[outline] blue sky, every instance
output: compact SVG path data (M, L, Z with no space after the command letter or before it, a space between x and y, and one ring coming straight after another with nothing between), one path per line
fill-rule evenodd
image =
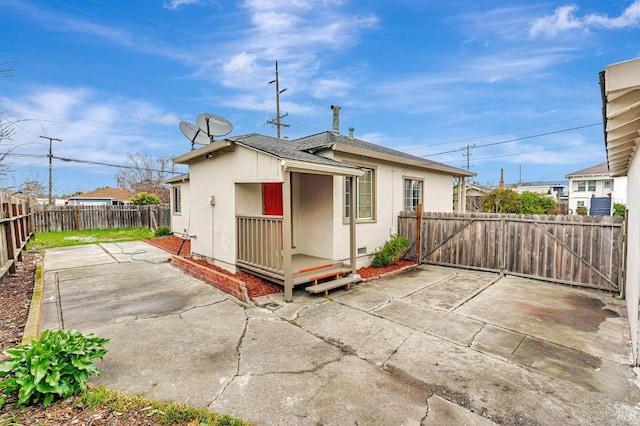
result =
M11 111L11 121L17 121L12 141L5 141L3 151L14 145L1 186L14 187L29 179L48 185L48 143L41 135L62 139L53 143L53 155L81 161L124 164L128 152L173 157L191 149L177 126L181 120L193 122L203 111L219 115L234 123L234 136L254 132L276 136L276 129L265 122L275 117L274 64L279 63L281 113L286 113L283 135L291 139L332 129L331 104L341 105L340 131L345 135L352 126L358 138L465 169L469 165L479 183L497 185L502 167L506 182L564 180L564 175L605 161L598 73L610 64L640 57L640 1L506 1L354 0L165 0L110 1L106 0L3 0L0 4L0 60L14 75L0 79L0 111ZM116 185L114 167L53 160L53 192L58 195Z

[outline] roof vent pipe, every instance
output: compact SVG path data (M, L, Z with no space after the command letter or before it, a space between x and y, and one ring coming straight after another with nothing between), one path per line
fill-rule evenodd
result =
M331 105L331 109L333 110L333 122L332 133L337 134L339 134L339 111L342 107L335 105Z
M354 132L355 128L353 127L349 127L349 139L354 139Z

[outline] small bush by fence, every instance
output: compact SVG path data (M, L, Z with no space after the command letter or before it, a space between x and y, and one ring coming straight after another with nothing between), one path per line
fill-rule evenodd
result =
M0 190L0 201L2 208L0 220L0 282L4 278L7 273L15 273L15 263L22 259L22 251L33 233L32 215L27 201Z
M154 230L161 226L171 227L170 206L158 205L137 206L129 205L107 206L82 206L52 206L39 209L34 213L35 232L67 231L72 230L99 229L128 228L141 228L145 227Z

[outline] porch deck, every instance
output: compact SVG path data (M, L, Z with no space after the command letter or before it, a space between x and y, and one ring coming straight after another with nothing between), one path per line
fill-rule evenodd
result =
M317 281L321 279L347 274L351 272L351 268L340 261L319 257L300 254L292 255L292 276L294 286L311 282ZM240 268L280 285L284 285L284 273L281 271L275 271L262 268L258 265L252 264L238 260L236 265Z

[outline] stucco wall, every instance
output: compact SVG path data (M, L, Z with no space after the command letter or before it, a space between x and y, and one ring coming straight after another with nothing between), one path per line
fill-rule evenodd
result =
M634 361L638 364L640 353L640 326L639 321L640 299L640 262L637 261L640 259L640 159L636 151L627 175L628 190L627 207L628 212L627 220L628 224L627 243L627 266L625 284L625 294L631 334Z
M333 254L333 211L331 207L333 202L333 180L338 179L331 176L323 175L299 174L299 197L298 236L294 236L297 252L313 256L332 258Z
M446 212L453 212L453 179L451 175L432 172L412 167L404 167L398 164L365 162L360 159L347 156L343 154L340 159L364 167L374 168L375 172L375 221L359 221L356 227L356 240L358 248L366 247L366 255L358 255L358 267L368 265L371 260L370 255L380 247L393 235L397 233L397 218L399 213L404 207L404 178L424 179L423 190L423 211ZM344 178L335 178L333 188L336 198L340 200L334 206L334 217L333 221L336 232L334 239L334 259L349 259L349 226L344 220Z
M281 181L279 162L275 158L247 149L236 149L231 152L217 152L213 158L190 164L190 186L191 228L196 235L191 244L192 252L213 259L215 264L230 270L235 270L236 248L236 208L247 213L260 214L261 212L253 213L256 204L238 207L236 201L236 184L243 184L253 180L253 185L241 188L241 197L247 197L251 193L260 195L259 185L255 185L255 181ZM209 203L209 196L215 196L215 206Z

